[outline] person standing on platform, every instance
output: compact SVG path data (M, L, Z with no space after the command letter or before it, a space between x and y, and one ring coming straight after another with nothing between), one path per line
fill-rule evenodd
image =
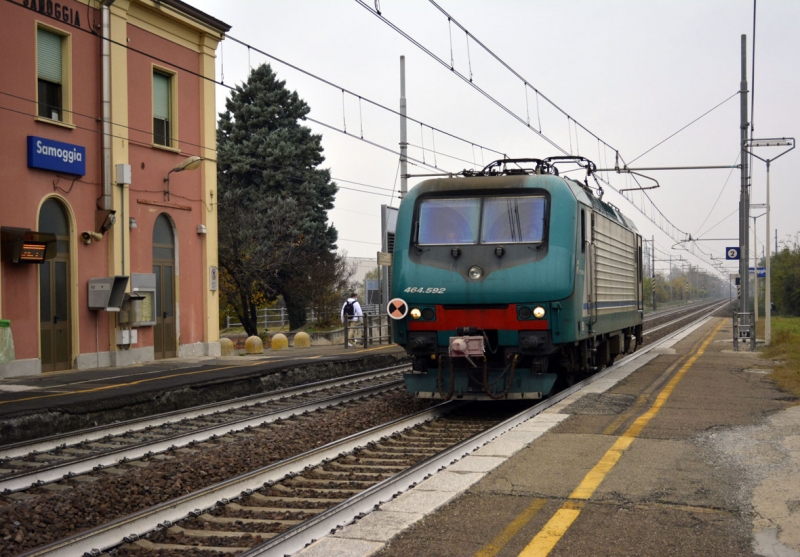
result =
M352 292L349 298L347 299L342 307L340 317L343 324L348 320L350 346L354 346L357 340L361 339L363 333L362 328L353 323L359 323L363 314L355 292Z

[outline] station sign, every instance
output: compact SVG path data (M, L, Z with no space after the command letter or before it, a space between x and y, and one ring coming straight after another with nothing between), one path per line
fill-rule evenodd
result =
M740 260L740 249L737 245L737 247L726 247L726 260Z
M766 268L764 267L758 267L756 276L760 278L765 278L766 276ZM754 272L754 268L753 267L749 267L749 273L751 276Z
M61 142L37 136L27 136L27 161L28 167L54 171L83 177L86 173L86 148L82 146Z

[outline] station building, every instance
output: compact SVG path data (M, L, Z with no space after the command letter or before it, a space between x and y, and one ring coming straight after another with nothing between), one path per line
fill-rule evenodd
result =
M8 0L0 4L0 261L0 377L34 375L58 370L118 366L167 358L219 354L219 309L217 271L215 52L230 26L179 0Z

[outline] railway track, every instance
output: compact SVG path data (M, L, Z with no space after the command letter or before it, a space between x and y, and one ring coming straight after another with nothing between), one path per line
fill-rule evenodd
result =
M647 342L651 342L655 339L660 338L663 334L683 325L699 316L719 311L729 305L730 300L715 300L672 310L668 310L664 313L650 315L652 318L643 332L643 336L646 337Z
M688 304L675 307L664 308L644 315L644 321L645 323L664 320L674 316L678 316L695 311L696 310L705 307L710 307L723 300L700 300L700 301L688 303Z
M286 418L294 415L340 404L398 387L402 384L402 372L407 366L393 367L260 395L168 413L159 416L59 435L45 439L11 445L0 448L0 492L14 492L126 462L203 442L215 438Z
M295 551L412 485L497 436L537 414L619 366L640 357L661 343L653 343L622 359L615 365L536 405L520 405L522 412L510 417L495 415L484 420L461 413L465 403L449 402L343 439L119 519L48 546L29 552L24 555L98 555L100 549L114 548L115 555L148 555L148 549L162 555L197 555L200 548L246 555L284 555ZM720 308L714 306L703 315L711 315Z

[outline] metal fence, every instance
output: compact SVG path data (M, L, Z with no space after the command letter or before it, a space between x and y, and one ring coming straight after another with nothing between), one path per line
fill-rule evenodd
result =
M262 308L257 310L256 314L257 318L257 326L261 329L278 329L290 326L287 308ZM335 316L335 321L339 320L340 311L332 310L324 310L320 312L312 309L307 311L306 318L308 323L316 323L322 318L329 318ZM376 315L380 313L380 305L376 304L366 305L361 305L364 315ZM226 328L237 327L241 327L242 323L235 321L239 318L226 313Z
M344 342L345 348L353 345L366 347L366 346L382 344L391 344L392 340L391 321L387 314L370 314L365 311L364 316L361 320L356 322L346 321L344 328Z

